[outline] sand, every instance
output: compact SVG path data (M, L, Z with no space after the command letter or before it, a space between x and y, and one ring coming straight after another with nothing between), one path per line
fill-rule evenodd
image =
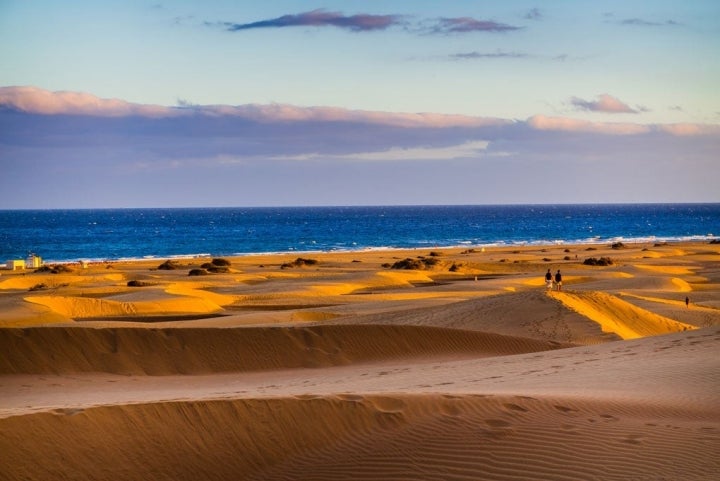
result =
M716 480L720 472L720 244L676 243L664 245L630 244L624 250L604 246L548 246L302 254L317 264L287 267L297 256L250 256L231 258L230 272L191 277L187 273L210 259L180 259L180 270L157 270L161 260L99 263L61 274L0 271L0 480L7 480L502 480ZM547 290L542 279L547 269L564 273L562 292ZM421 270L400 270L387 266L407 258L432 261ZM611 266L584 266L585 257L611 257Z

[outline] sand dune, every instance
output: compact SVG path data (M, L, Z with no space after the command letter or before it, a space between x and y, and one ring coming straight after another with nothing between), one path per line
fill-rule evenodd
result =
M613 266L583 266L582 258L567 260L564 246L494 248L476 252L449 249L433 254L441 260L431 269L406 271L383 268L401 258L427 256L429 252L407 251L319 254L313 267L281 268L289 256L251 256L233 259L232 273L193 278L187 272L203 259L184 261L179 271L158 271L154 262L98 264L68 274L2 273L0 292L0 480L115 479L132 480L506 480L715 480L720 471L719 348L720 334L720 246L688 243L669 246L593 246L592 256L612 256ZM547 268L561 268L566 277L562 292L547 291L542 279ZM144 287L127 286L127 280L144 280Z
M89 329L76 327L54 327L11 329L0 329L0 349L9 354L0 358L0 373L43 373L66 374L80 372L102 372L120 374L141 374L158 375L263 370L304 367L326 367L354 363L410 357L429 358L440 356L489 356L541 351L563 347L558 343L491 334L433 327L400 325L310 325L305 327L243 328L168 328L164 329L120 328Z
M355 479L519 479L713 479L720 465L715 455L720 441L720 417L715 404L720 373L718 360L712 356L720 336L720 329L712 329L591 347L564 349L532 354L464 360L358 364L339 367L339 371L312 368L308 374L289 372L256 376L234 387L233 378L215 375L181 381L157 379L150 385L137 378L122 376L107 380L126 385L122 392L134 399L157 398L150 401L117 404L118 395L108 395L106 403L83 407L75 398L86 400L90 378L70 378L61 404L39 412L0 418L3 435L0 445L11 469L8 479L55 479L59 472L92 479L147 479L148 473L155 479ZM182 390L163 391L162 384L182 381ZM179 392L192 393L196 399L172 400ZM24 462L42 452L41 462ZM26 385L41 381L22 379Z
M94 408L78 412L70 410L11 419L3 421L4 459L13 469L4 473L12 479L56 479L57 473L70 472L86 479L164 480L229 479L260 480L382 480L425 479L450 480L477 479L570 479L678 479L711 480L717 475L717 422L700 413L679 417L674 409L558 398L541 399L524 396L424 396L345 396L169 403ZM53 447L42 444L44 464L24 462L32 453L22 449L26 438L42 439ZM80 439L93 449L79 451L74 447ZM657 419L669 420L664 424L656 424Z
M552 292L548 294L574 310L598 323L602 328L604 332L610 332L618 335L623 339L632 339L640 337L649 336L694 329L694 326L676 321L639 308L614 296L600 292Z

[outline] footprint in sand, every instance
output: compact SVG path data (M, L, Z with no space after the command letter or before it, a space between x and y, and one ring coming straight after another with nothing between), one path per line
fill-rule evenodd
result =
M641 440L643 436L639 435L629 435L622 441L625 443L636 445L642 444Z
M519 405L512 403L506 403L502 405L509 410L519 412L528 412L529 410Z
M54 410L53 413L59 415L65 415L70 416L78 414L84 412L84 409L80 408L60 408Z
M403 400L391 397L385 396L379 396L371 399L372 405L379 411L385 413L402 413L405 407L405 403Z
M497 419L486 419L484 422L489 426L493 428L507 428L511 426L513 425L509 422L503 420Z

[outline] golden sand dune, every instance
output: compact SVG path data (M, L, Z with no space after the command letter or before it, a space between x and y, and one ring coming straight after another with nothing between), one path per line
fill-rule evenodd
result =
M282 268L292 256L249 256L232 259L232 273L194 278L187 273L205 260L189 259L176 271L157 271L157 261L104 264L66 274L48 275L2 272L0 294L0 480L319 480L450 481L485 480L715 480L720 469L720 412L718 408L720 320L720 245L686 243L675 245L631 245L617 251L610 246L534 246L478 250L447 249L432 255L441 259L432 269L404 271L382 267L400 259L429 256L427 250L322 254L311 267ZM542 280L547 268L563 269L564 292L547 292ZM579 253L613 257L613 266L585 266ZM133 288L128 280L146 281Z
M591 292L549 292L548 294L577 312L598 323L604 331L614 333L624 339L629 339L694 329L693 325L683 323L658 315L635 306L614 296L605 293L589 291Z
M110 317L145 316L184 313L213 313L221 310L220 306L206 299L178 297L152 301L124 302L92 298L63 296L26 296L25 301L42 305L61 315L71 319L86 318Z
M616 335L605 333L595 321L565 305L552 297L548 297L544 288L501 294L495 293L469 300L437 305L409 308L397 311L353 316L352 323L369 323L399 325L425 325L477 331L494 332L506 335L577 344L592 344L620 339ZM348 322L341 318L335 322Z
M79 275L42 275L38 274L8 277L8 279L0 280L0 290L4 290L17 289L26 290L38 285L45 285L49 287L64 286L89 285L95 285L109 282L116 283L124 280L123 274L117 273L109 273L111 274L93 275L87 275L83 276Z
M720 335L718 328L598 346L564 349L521 355L448 361L440 359L418 362L357 364L338 368L280 372L230 378L225 375L151 379L122 376L100 378L119 392L84 404L78 400L98 395L82 376L16 380L28 386L45 384L48 394L59 381L68 387L54 396L57 405L38 410L13 411L6 404L22 405L22 395L3 403L0 444L10 479L54 479L65 477L100 479L154 479L335 480L596 479L713 479L720 467L716 454L720 439L720 417L714 403L720 368L714 352ZM122 401L124 395L139 402Z
M89 329L72 327L56 327L13 329L0 329L0 348L11 355L0 357L0 373L46 373L105 372L121 374L147 374L158 375L261 370L306 367L326 367L351 363L411 357L419 358L441 356L479 356L512 354L560 348L561 344L500 335L421 326L313 325L302 327L237 328L233 329L209 328L164 329L128 328Z

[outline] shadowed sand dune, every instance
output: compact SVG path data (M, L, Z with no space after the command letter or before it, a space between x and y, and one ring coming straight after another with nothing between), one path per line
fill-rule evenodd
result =
M146 384L141 378L122 376L103 379L119 383L123 394L139 401L123 402L121 396L99 395L85 377L54 379L69 384L56 397L57 406L29 410L20 408L0 418L0 448L7 466L2 479L145 479L350 480L579 479L623 480L628 479L715 479L720 463L716 455L720 440L720 417L715 404L720 374L720 363L712 355L720 341L719 328L631 341L485 359L343 366L334 370L312 370L310 375L290 371L276 375L266 373L253 379L215 375L186 379L159 377ZM24 378L16 380L27 385L47 383L49 378ZM183 383L184 389L163 391L163 383ZM180 392L194 395L187 400L172 399ZM101 396L87 406L78 400Z
M716 480L720 471L720 303L720 245L684 243L676 246L592 246L592 256L613 256L613 266L585 266L577 254L591 247L539 246L438 251L433 269L402 271L384 268L399 259L427 256L425 251L323 253L312 267L282 268L290 256L251 256L232 259L232 273L194 278L187 273L205 260L189 259L176 271L157 271L157 261L103 264L64 274L2 272L0 293L0 480L169 480L329 481L608 480ZM547 268L562 268L566 280L562 292L548 291L542 283ZM140 287L128 286L129 280L143 280Z
M91 329L78 327L0 328L0 351L8 353L0 358L0 373L47 373L104 372L120 374L141 374L158 375L260 370L305 367L325 367L357 362L380 361L405 357L466 356L489 356L541 351L563 347L558 343L506 336L492 333L472 332L424 326L315 325L300 327L196 328L113 328Z
M391 396L344 396L162 403L93 408L82 411L64 410L2 421L3 433L3 456L14 468L5 474L17 479L49 479L68 470L85 479L166 480L376 480L435 479L440 480L625 479L689 479L710 481L720 467L715 459L718 439L717 424L702 413L678 416L674 409L643 405L556 398L541 399L521 396L432 395L422 396L395 395ZM34 448L43 450L43 464L24 463L20 456L28 455L25 438L41 439ZM93 449L77 450L76 443L80 439ZM673 420L661 426L653 421L659 418Z

